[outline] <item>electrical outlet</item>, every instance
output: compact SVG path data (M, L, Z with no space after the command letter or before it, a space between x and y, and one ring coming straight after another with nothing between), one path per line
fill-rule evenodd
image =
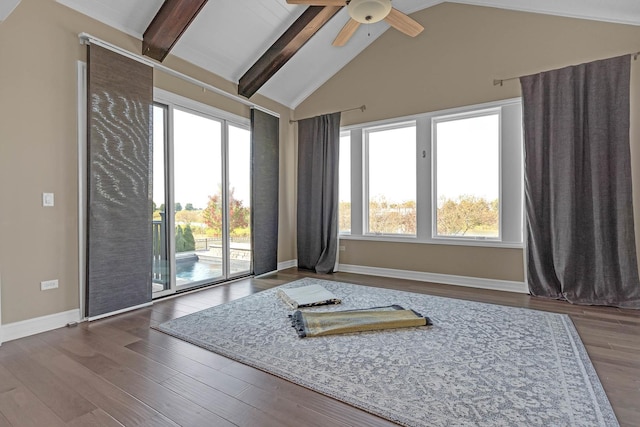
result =
M346 250L345 246L339 246L339 251L344 251Z
M41 290L47 290L54 289L58 288L58 280L56 279L54 280L42 281L41 284Z

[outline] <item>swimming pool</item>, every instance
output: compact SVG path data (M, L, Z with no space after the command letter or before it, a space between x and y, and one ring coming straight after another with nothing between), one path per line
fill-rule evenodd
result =
M212 281L222 277L222 262L220 258L204 254L197 254L194 253L176 258L176 279L178 285L183 285L195 282ZM230 261L230 275L234 275L240 273L248 273L251 267L251 263L250 259L238 259L232 258Z
M200 260L198 256L194 254L193 256L187 257L182 259L178 258L176 260L176 278L179 285L192 282L197 282L212 279L222 276L222 266L220 261L216 262L216 261L211 262L210 260L204 261Z

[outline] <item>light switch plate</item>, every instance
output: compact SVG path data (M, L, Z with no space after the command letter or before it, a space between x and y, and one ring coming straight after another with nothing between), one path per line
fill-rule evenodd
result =
M42 195L42 199L43 207L53 207L54 205L54 193L43 193Z

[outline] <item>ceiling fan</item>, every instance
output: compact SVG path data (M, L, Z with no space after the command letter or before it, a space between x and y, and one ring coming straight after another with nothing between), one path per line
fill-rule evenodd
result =
M421 33L425 28L407 15L391 6L391 0L286 0L288 4L303 4L317 6L346 6L350 17L350 19L338 34L333 42L333 46L344 46L361 24L369 24L377 22L384 19L391 26L405 34L414 37Z

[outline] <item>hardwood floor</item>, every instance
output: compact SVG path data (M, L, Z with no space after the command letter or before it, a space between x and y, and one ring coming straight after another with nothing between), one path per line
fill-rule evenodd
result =
M235 426L389 426L394 424L335 400L151 329L153 325L235 299L300 278L317 275L290 269L263 279L248 279L155 302L151 307L74 327L60 329L5 343L0 348L0 426ZM338 273L320 278L456 298L565 313L570 315L580 334L621 425L640 426L640 312L607 307L587 307L533 298L526 295L344 273Z

